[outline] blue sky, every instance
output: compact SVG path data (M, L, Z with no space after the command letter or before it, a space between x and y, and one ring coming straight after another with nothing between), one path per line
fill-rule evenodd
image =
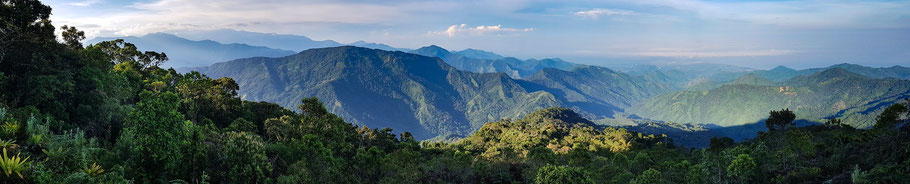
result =
M138 1L106 0L56 0L45 2L54 8L52 18L56 25L69 24L86 31L89 37L102 36L140 36L148 33L179 30L233 29L249 31L303 35L318 40L334 40L344 43L360 40L383 43L397 47L414 48L434 44L453 50L476 48L522 58L561 58L579 63L605 65L622 64L692 63L703 62L728 64L766 69L779 65L801 68L826 66L845 62L881 67L897 65L910 67L910 1L843 1L833 0L811 1L644 0L590 1L485 0L403 1L343 0L292 1L282 0L143 0Z

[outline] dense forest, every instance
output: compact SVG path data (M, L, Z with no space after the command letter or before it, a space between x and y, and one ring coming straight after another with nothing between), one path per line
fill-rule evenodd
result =
M664 135L649 135L595 124L569 109L553 108L538 110L519 119L506 119L485 124L470 137L450 142L417 142L410 133L393 134L391 129L356 126L329 112L317 98L302 98L296 111L272 103L244 101L238 95L239 85L231 78L210 78L197 72L183 73L157 67L168 59L165 53L138 50L134 44L116 40L83 46L84 33L73 27L61 26L59 38L54 32L58 29L48 20L51 8L35 0L2 0L0 6L0 139L0 182L5 183L822 183L910 183L910 128L907 118L910 113L906 100L892 105L876 116L873 127L860 130L833 118L823 125L796 128L792 125L796 115L788 109L769 112L766 124L768 129L753 139L737 143L729 138L719 137L711 140L709 149L682 148Z

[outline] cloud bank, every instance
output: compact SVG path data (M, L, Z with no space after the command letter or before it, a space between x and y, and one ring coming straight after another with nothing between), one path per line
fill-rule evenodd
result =
M453 25L448 27L445 31L439 32L431 32L431 34L444 35L450 37L454 37L459 34L476 35L488 35L492 34L495 35L512 34L522 32L529 32L535 30L532 28L506 28L501 25L496 25L484 26L484 25L473 27L469 27L465 24L458 25Z

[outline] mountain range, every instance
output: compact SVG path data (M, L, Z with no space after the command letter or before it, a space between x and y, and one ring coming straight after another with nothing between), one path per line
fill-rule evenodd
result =
M164 68L171 67L177 68L186 67L190 67L207 66L217 62L222 62L235 59L253 57L280 57L294 54L294 51L276 49L259 46L253 46L239 43L225 44L209 40L195 41L165 33L153 33L138 37L134 36L122 37L98 37L85 42L88 44L92 44L100 42L118 39L122 39L127 42L135 44L140 50L151 50L163 52L167 54L170 60L162 65Z
M876 78L854 73L856 68L843 68L834 66L807 76L797 76L782 82L773 82L756 74L745 75L731 83L709 90L691 90L659 95L629 109L630 113L656 120L695 124L710 124L724 126L734 126L758 123L768 116L768 111L786 109L793 110L799 119L815 122L822 122L832 118L842 119L845 124L860 128L867 128L874 124L874 116L891 104L910 97L910 80L904 80L891 77L887 78Z
M196 70L213 77L233 77L241 86L240 94L246 99L275 102L287 107L294 107L300 98L314 96L320 97L333 112L352 122L373 127L386 127L413 132L418 138L445 137L458 137L469 134L485 123L503 118L518 118L536 109L550 107L566 107L600 124L623 126L650 133L671 133L692 138L694 134L729 135L712 131L722 127L741 126L748 132L761 126L750 126L761 121L769 110L792 107L804 121L820 122L827 118L842 118L849 124L860 127L869 127L870 116L886 105L906 97L908 92L901 88L910 76L910 69L899 66L875 68L851 64L839 64L828 67L797 70L781 66L770 70L759 70L722 64L700 63L678 63L662 65L640 65L610 69L603 67L574 64L560 59L519 59L477 49L451 51L432 45L413 50L360 41L343 46L335 41L315 41L304 36L258 33L228 30L171 33L155 33L140 37L119 37L146 50L166 51L171 59L165 67L176 67L182 72ZM296 54L292 51L253 45L292 49L310 49ZM873 88L865 92L861 90L838 90L838 85L854 89ZM88 44L117 38L96 38ZM800 80L815 80L819 83L804 82ZM888 91L872 94L868 91ZM180 36L203 40L194 41Z
M210 77L232 77L241 87L239 92L244 99L275 102L286 107L296 106L301 98L315 96L321 99L331 112L339 115L348 121L373 127L390 127L394 129L411 132L418 138L424 139L438 136L457 135L467 135L479 128L485 123L505 118L516 118L540 108L555 107L564 107L572 109L590 119L610 118L631 105L653 96L672 91L668 86L601 67L593 66L578 67L568 71L551 68L542 69L535 74L524 79L515 79L503 73L478 73L459 70L438 58L414 54L348 46L306 50L294 55L276 58L259 57L234 60L196 69Z
M531 59L523 61L512 57L506 57L490 52L472 49L467 49L462 51L452 52L435 45L431 45L412 51L411 53L432 57L436 57L441 59L447 63L461 70L482 73L486 73L499 72L504 73L514 78L521 78L529 76L538 72L546 68L554 68L564 70L570 70L577 66L577 64L567 62L557 58L551 59Z

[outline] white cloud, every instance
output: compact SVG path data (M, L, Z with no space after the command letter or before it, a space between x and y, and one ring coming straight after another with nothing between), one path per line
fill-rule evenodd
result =
M589 10L581 11L574 12L574 15L585 17L587 17L596 20L600 18L598 17L604 16L625 15L631 15L636 13L628 10L608 9L596 8L598 9L593 9Z
M724 20L745 22L769 25L776 25L796 27L823 28L837 27L860 28L905 27L910 26L906 21L906 17L910 16L910 2L906 1L779 1L763 2L759 1L729 2L711 2L695 0L627 0L626 2L638 4L644 4L653 6L666 7L693 13L698 17L708 20Z
M103 0L87 0L83 1L70 3L67 4L74 6L87 7L93 5L94 5L101 2Z
M82 7L66 9L56 9L51 18L55 24L66 24L76 26L85 31L90 39L95 36L139 36L149 33L183 29L219 29L223 28L240 29L263 32L291 32L303 29L319 29L318 26L341 25L373 25L388 24L405 20L410 17L410 11L428 9L435 4L419 2L386 3L317 1L267 0L221 0L217 1L199 0L159 0L148 2L137 3L109 11L92 10L84 12L80 9L93 9L99 3L105 3L104 0L86 0L78 2L62 4ZM91 28L82 25L98 25Z
M692 58L702 58L725 57L743 57L766 56L777 56L794 54L798 52L791 50L768 49L752 50L706 50L684 49L672 49L664 48L662 49L652 49L644 51L632 52L631 55L636 56L663 57Z
M495 34L500 35L505 34L509 34L521 32L529 32L535 30L532 28L505 28L500 25L496 25L484 26L484 25L473 27L469 27L465 24L458 25L453 25L448 27L445 31L439 32L432 32L431 34L445 35L449 37L454 37L458 34L462 33L472 35L478 35Z

